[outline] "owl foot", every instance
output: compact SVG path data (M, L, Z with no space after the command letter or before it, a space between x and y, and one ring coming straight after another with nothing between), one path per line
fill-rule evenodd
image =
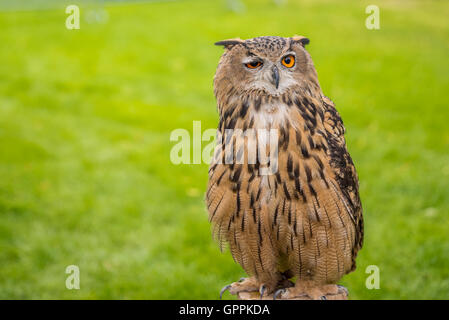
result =
M249 278L242 278L238 281L224 287L222 289L220 292L220 299L222 299L222 296L224 292L229 291L232 295L237 295L242 292L257 292L259 291L261 295L262 296L266 289L266 288L263 284L259 286L259 282L253 277Z
M269 300L273 299L273 294L276 289L292 287L294 284L287 279L286 277L282 277L278 282L274 281L274 283L262 283L252 276L251 278L242 278L238 281L224 287L223 288L220 293L220 300L225 292L229 290L229 292L234 295L237 295L238 299L243 300L253 300L260 299Z
M280 289L275 292L272 299L295 300L347 300L348 292L346 288L342 286L334 284L329 284L316 286L311 283L299 283L293 287Z

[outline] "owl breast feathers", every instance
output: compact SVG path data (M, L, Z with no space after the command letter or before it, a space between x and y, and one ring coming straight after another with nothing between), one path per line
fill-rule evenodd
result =
M320 285L336 283L343 275L355 269L355 259L363 241L363 223L361 202L359 198L357 173L345 144L343 123L331 100L323 95L311 57L305 49L308 39L298 35L290 38L272 37L260 37L247 40L234 39L217 42L225 48L213 80L220 118L217 135L221 137L218 141L214 160L210 166L206 201L214 237L219 241L220 247L227 246L236 262L250 275L255 288L262 284L271 292L278 288L281 281L295 277L297 283L310 282ZM274 132L277 140L261 139L261 132ZM249 150L257 150L256 157L251 157ZM261 154L270 161L261 162Z

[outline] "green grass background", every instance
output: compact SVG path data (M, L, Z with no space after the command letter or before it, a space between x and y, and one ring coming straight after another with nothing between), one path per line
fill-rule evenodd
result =
M246 11L238 13L227 10L225 1L192 0L164 3L106 5L107 20L89 24L85 19L89 10L101 8L91 4L81 4L81 30L66 30L64 9L0 12L0 299L53 299L216 299L221 287L245 275L227 252L221 253L211 238L203 197L207 180L207 165L173 165L170 161L170 132L178 127L192 131L192 120L201 121L203 130L216 127L218 120L213 94L212 79L222 49L212 45L217 40L236 37L247 38L263 35L291 36L299 33L312 39L308 49L313 57L324 92L335 102L347 128L347 144L358 170L365 218L365 245L359 255L357 270L340 281L349 288L351 299L449 299L449 110L446 95L449 91L449 3L444 1L289 1L281 7L268 0L245 0ZM365 29L365 6L376 3L380 8L381 30ZM81 290L67 290L65 268L73 263L81 268ZM380 290L367 290L365 268L376 264L380 269Z

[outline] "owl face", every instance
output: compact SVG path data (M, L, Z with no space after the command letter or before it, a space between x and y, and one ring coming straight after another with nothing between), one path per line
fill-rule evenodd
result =
M301 87L307 78L310 72L314 73L314 69L309 55L303 46L309 42L307 38L297 36L292 38L272 37L261 37L245 40L235 39L218 42L217 45L221 45L225 46L226 51L222 57L216 74L227 74L227 77L216 77L216 87L225 84L218 82L222 81L226 82L241 93L246 92L262 92L272 96L278 96L291 89Z

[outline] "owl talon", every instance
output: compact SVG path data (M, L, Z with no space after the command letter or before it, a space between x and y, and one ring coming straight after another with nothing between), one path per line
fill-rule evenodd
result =
M349 294L349 293L347 289L345 289L347 288L341 285L337 285L337 286L340 292L341 289L346 295L347 297Z
M263 283L260 287L259 291L260 295L260 299L261 301L266 290L266 287Z
M220 300L222 300L222 296L224 293L225 292L231 288L233 286L229 285L227 285L223 287L220 292Z
M321 296L320 299L323 300L327 300L326 296Z
M273 300L276 300L278 296L279 295L283 295L281 294L285 293L286 289L279 289L274 293L273 298Z
M254 278L241 278L241 279L228 285L227 285L221 289L220 294L220 299L222 299L222 295L227 291L232 295L238 295L239 293L248 292L261 293L261 286L260 286L258 281ZM257 293L255 297L258 297Z

